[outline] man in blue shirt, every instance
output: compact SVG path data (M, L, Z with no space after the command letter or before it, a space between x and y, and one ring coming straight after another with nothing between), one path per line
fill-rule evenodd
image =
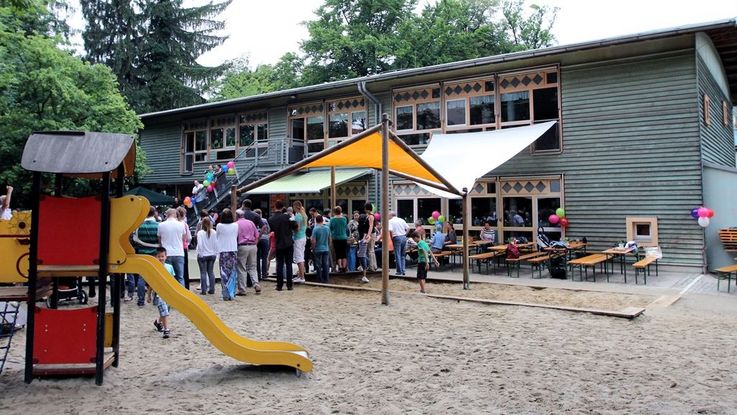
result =
M315 222L316 225L312 233L311 240L314 258L313 258L316 268L319 282L324 283L328 283L328 271L330 266L329 243L331 235L329 227L324 225L324 221L322 215L316 215Z
M445 244L446 234L439 231L436 231L433 236L431 242L431 249L432 253L438 253L442 252Z

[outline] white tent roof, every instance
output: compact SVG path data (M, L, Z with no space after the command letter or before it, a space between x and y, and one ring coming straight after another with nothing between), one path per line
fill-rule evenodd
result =
M426 150L420 157L431 166L452 185L459 190L466 188L470 191L477 180L506 162L535 141L557 122L551 121L542 124L483 132L452 134L434 134ZM460 196L417 183L423 188L433 193L446 198L459 198Z
M316 170L300 174L296 174L280 178L248 191L247 194L308 193L320 193L322 190L331 186L331 174L330 170ZM371 172L367 169L336 169L335 178L336 185L344 183Z

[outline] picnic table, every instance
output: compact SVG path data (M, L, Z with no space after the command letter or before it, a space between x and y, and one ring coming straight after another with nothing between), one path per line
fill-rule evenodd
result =
M602 251L603 254L607 255L608 260L612 260L612 271L614 271L614 263L618 260L620 264L620 273L624 273L624 282L627 283L626 264L626 256L630 254L634 253L635 249L630 247L631 248L619 247L615 247Z
M578 241L573 241L563 246L550 246L542 249L551 253L551 256L563 254L566 256L566 260L570 261L574 252L582 251L585 255L586 251L587 243L582 242Z

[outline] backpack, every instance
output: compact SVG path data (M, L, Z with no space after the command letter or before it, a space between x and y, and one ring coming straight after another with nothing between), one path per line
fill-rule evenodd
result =
M515 244L511 243L507 245L507 259L515 259L519 258L520 254L519 247Z

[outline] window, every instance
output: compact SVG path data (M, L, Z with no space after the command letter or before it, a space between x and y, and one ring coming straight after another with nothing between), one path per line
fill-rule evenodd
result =
M410 224L414 223L415 218L414 215L414 199L398 199L397 202L397 206L396 210L397 216L403 219Z
M496 197L471 197L471 207L470 211L472 223L473 226L482 226L486 220L492 220L492 226L497 227L497 222Z
M658 246L658 236L657 217L626 217L627 239L629 241L633 240L638 243L638 246L645 247L653 247Z
M710 101L710 99L708 95L704 94L704 100L703 104L704 108L703 107L704 115L704 123L707 127L711 125Z
M463 224L463 199L448 199L448 221L453 224Z
M440 87L427 86L393 92L395 119L395 129L400 137L409 145L422 145L428 143L431 131L440 131L441 125Z
M268 114L265 112L257 112L239 115L239 134L238 147L242 150L251 146L255 143L260 147L266 147L268 138ZM243 155L246 157L253 157L256 155L256 151L250 151Z
M488 79L478 79L462 81L447 82L443 84L443 91L445 99L446 111L445 126L448 132L470 132L467 126L488 126L495 129L494 81L492 77Z
M528 196L524 197L503 197L503 222L505 227L514 227L518 228L523 227L532 227L532 197Z
M194 168L194 163L206 161L208 152L207 131L208 122L204 119L200 120L194 120L185 122L183 126L181 169L182 173L191 173Z
M431 198L417 198L417 216L420 221L421 219L423 224L428 224L427 220L432 216L432 212L436 211L441 212L441 199L438 197Z
M559 90L559 80L557 68L550 68L533 71L499 75L498 79L500 102L501 128L507 128L515 126L526 125L551 121L560 121ZM561 128L560 122L540 137L531 147L532 152L556 152L561 150Z
M302 104L298 106L289 107L290 131L291 138L295 141L295 144L302 143L306 146L305 154L311 154L321 151L325 148L326 144L325 118L324 113L325 106L321 103L312 103L310 104Z
M223 116L225 117L215 118L210 120L210 145L209 160L214 161L232 160L235 156L236 144L236 129L234 116Z
M328 116L328 138L334 138L345 139L366 129L366 110L365 99L362 97L351 97L327 102Z

